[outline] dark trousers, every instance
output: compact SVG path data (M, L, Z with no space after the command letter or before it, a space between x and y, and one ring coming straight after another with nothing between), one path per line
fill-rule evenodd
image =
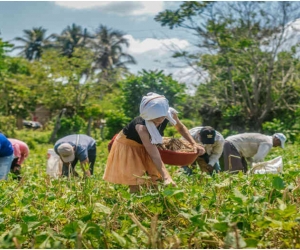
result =
M10 171L12 174L13 172L15 176L13 176L13 179L16 179L21 180L21 166L18 164L17 163L19 159L20 158L14 158L14 159L11 164L11 168Z
M14 167L16 167L21 166L17 164L19 158L14 158L11 164L11 172L13 172Z
M93 174L95 161L96 159L96 144L95 144L88 150L89 168L92 176ZM62 171L62 175L65 176L69 176L69 169L67 164L63 163ZM72 169L70 171L76 175L75 168L76 165L79 159L75 157L75 158L73 162L71 164Z
M235 147L231 142L225 140L223 152L224 156L224 171L234 172L243 171L245 174L247 171L247 162L245 158L241 156L237 149Z

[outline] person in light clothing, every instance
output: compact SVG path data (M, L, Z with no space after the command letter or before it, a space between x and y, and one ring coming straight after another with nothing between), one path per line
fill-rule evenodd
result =
M200 126L190 129L189 131L194 140L200 145L202 145L205 149L205 154L197 157L196 161L191 166L195 166L197 161L201 171L211 174L215 171L218 172L221 170L219 162L219 158L221 157L225 140L224 139L220 132L217 131L213 128L209 126ZM189 175L193 174L192 173L192 169L187 166L183 166L184 171Z
M204 154L204 148L196 143L189 133L187 128L182 124L177 115L178 112L174 109L169 107L168 101L165 96L150 92L142 98L140 105L140 115L134 119L118 134L113 143L109 154L103 179L111 183L128 185L131 193L138 192L141 184L146 184L145 175L147 175L153 185L160 179L166 184L176 185L163 163L159 152L156 145L163 143L163 132L169 122L173 125L176 129L195 149L200 154Z
M230 136L225 139L224 150L224 170L232 172L242 171L246 173L248 169L248 162L251 168L253 162L259 162L263 161L267 154L268 154L272 147L279 147L284 148L284 144L286 140L285 134L280 133L276 133L272 136L265 135L258 133L244 133Z
M54 150L60 157L63 162L62 173L63 176L69 176L69 172L76 176L78 176L77 172L75 171L75 167L79 159L80 162L80 166L85 176L89 176L93 175L95 161L96 159L96 141L92 137L82 134L75 134L69 135L64 137L60 139L55 143Z
M29 155L29 149L28 145L24 142L20 140L11 138L8 138L8 139L11 143L13 147L14 153L14 159L11 165L11 167L10 171L16 175L18 180L20 180L21 170L21 166L24 161Z

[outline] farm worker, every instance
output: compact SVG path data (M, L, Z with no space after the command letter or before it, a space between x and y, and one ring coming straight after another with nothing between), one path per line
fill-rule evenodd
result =
M162 179L166 185L171 184L176 185L166 168L157 149L156 144L162 144L163 140L163 132L169 122L173 125L176 129L194 148L200 154L204 154L204 148L197 144L191 136L186 128L178 118L176 110L169 107L168 100L162 95L150 92L142 98L140 105L140 115L134 119L119 133L114 142L108 157L107 163L103 179L111 183L129 185L130 193L138 192L140 185L145 184L145 178L141 178L146 174L150 177L153 184L156 184L156 180Z
M4 180L6 180L11 167L11 164L13 160L14 156L13 152L13 147L11 143L7 138L7 137L0 133L0 180L6 179Z
M232 172L235 171L242 171L245 173L248 171L247 162L249 162L251 168L253 162L259 162L263 161L266 155L268 154L272 147L279 147L284 148L284 144L286 140L285 134L280 133L276 133L271 136L265 135L258 133L244 133L230 136L225 139L224 150L224 170Z
M196 161L191 166L195 166L197 162L201 170L202 171L207 173L212 174L214 170L218 172L221 170L219 162L219 158L221 157L225 140L221 134L213 128L209 126L199 126L201 127L196 127L189 130L191 135L197 143L203 146L205 150L205 154L197 157ZM192 173L192 169L187 166L183 166L184 171L189 175L193 174Z
M10 171L15 174L15 175L20 176L21 172L21 166L25 159L28 157L29 153L29 149L28 145L24 142L20 140L9 138L8 139L11 143L13 147L14 154L14 158L12 162ZM18 179L20 179L19 176Z
M96 158L96 141L92 137L82 134L72 134L74 135L69 135L62 138L57 141L54 146L54 150L60 157L63 162L62 173L63 176L69 176L69 171L75 175L77 175L75 167L79 159L81 168L85 176L89 176L93 175L94 166Z

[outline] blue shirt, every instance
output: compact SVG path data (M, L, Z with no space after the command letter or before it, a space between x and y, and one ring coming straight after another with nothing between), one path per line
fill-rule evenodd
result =
M13 148L11 143L1 132L0 134L0 157L4 157L9 156L13 154Z
M58 140L55 144L54 149L57 154L58 154L57 149L62 143L68 143L72 145L72 146L76 146L75 149L75 158L79 159L80 163L88 158L88 151L94 146L96 141L91 137L86 135L82 134L79 135L77 147L76 144L77 138L77 134L73 134L62 138Z

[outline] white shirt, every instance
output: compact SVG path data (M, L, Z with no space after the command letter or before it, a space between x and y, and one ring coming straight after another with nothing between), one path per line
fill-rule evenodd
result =
M252 163L252 161L254 162L258 162L263 161L265 157L269 152L273 146L273 140L272 136L269 136L258 133L242 133L244 134L239 134L227 137L226 140L227 141L231 142L236 148L241 155L242 156Z
M214 166L218 161L223 151L223 149L225 141L222 135L217 131L216 132L215 140L214 144L203 144L201 141L200 132L203 127L196 127L189 130L189 131L191 135L197 143L204 147L206 152L209 156L209 165Z

